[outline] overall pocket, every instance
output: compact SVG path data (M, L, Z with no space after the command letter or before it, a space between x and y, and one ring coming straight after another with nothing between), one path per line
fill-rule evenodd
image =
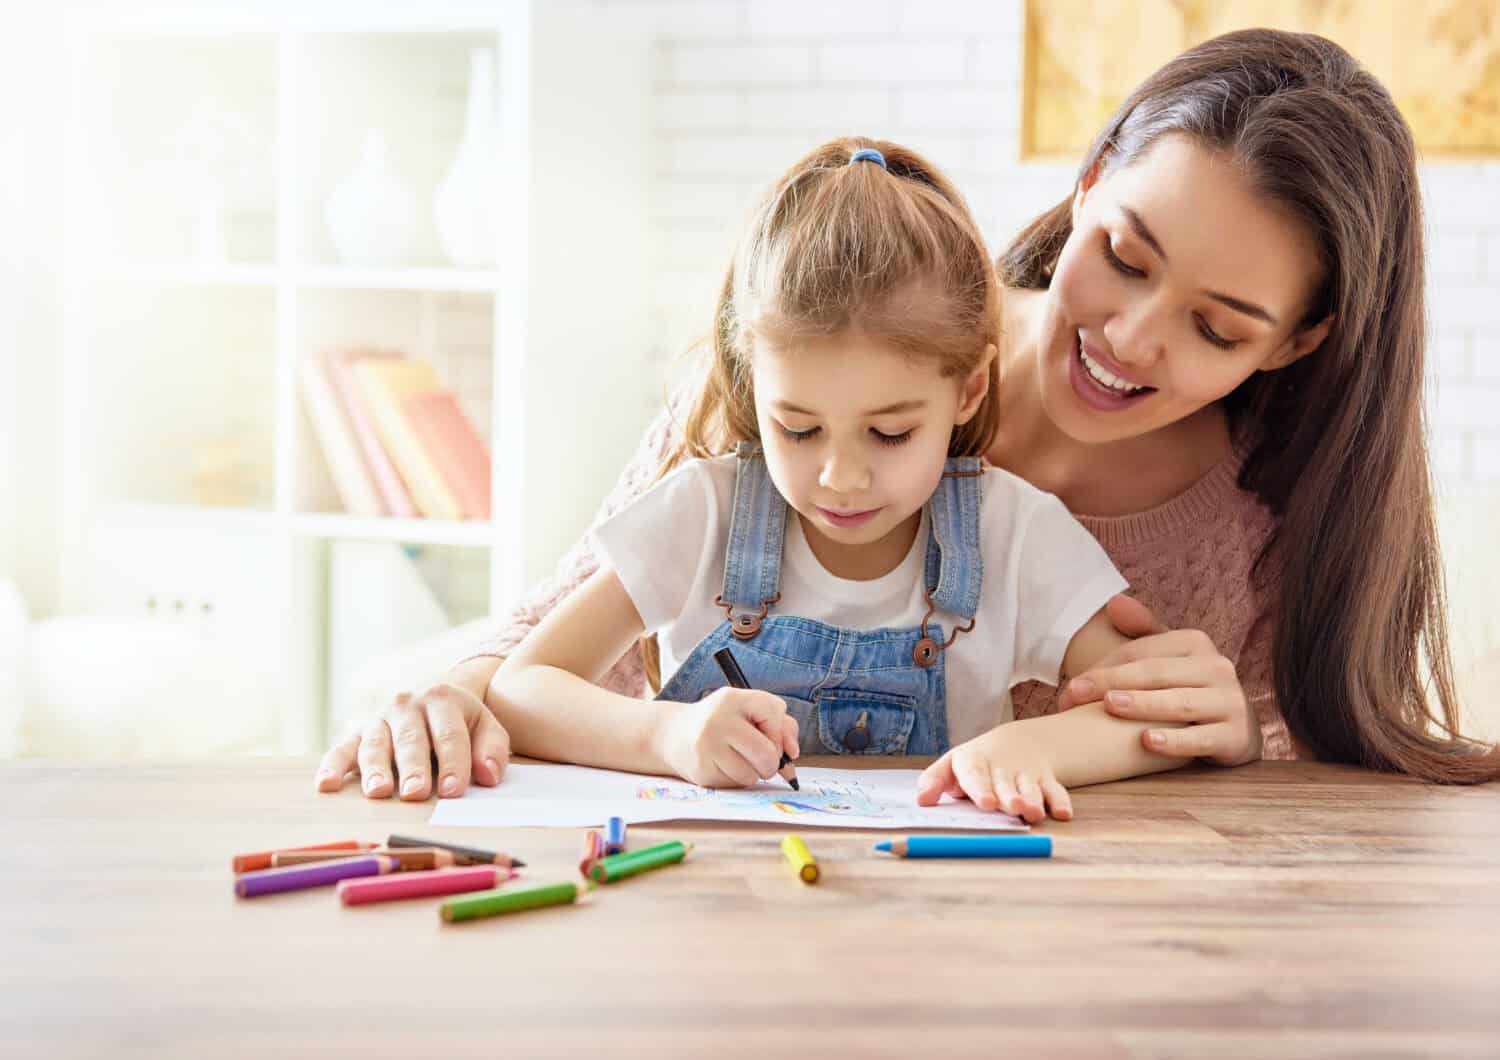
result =
M814 702L817 718L818 739L829 753L856 755L899 755L905 753L916 718L915 697L866 691L832 689L818 694Z

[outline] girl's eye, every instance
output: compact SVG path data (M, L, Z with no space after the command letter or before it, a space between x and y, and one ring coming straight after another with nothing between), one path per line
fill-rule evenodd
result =
M1221 349L1232 349L1239 344L1239 340L1231 340L1218 335L1201 316L1197 322L1200 333L1208 342Z
M1103 254L1108 263L1119 272L1127 276L1136 277L1143 277L1145 272L1128 265L1118 257L1113 248L1109 235L1106 233L1102 241Z
M815 427L800 431L794 431L778 423L777 425L784 437L791 441L799 443L808 440L816 435L821 428Z
M913 433L912 428L895 435L886 434L872 428L872 433L878 442L883 445L896 446L902 445L910 439Z

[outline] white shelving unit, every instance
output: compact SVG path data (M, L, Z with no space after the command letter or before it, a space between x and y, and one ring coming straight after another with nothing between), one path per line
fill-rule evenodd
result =
M254 682L277 713L281 751L304 753L324 744L330 670L343 614L332 555L350 541L396 544L424 571L444 568L433 591L447 623L505 608L556 552L554 537L574 530L576 502L564 502L558 483L576 452L556 443L558 424L593 424L613 452L644 397L647 43L578 0L502 0L371 12L351 4L283 4L256 11L175 10L71 23L64 274L63 604L67 613L147 614L168 598L209 616L217 636L244 640L245 670L224 680ZM342 513L298 394L298 365L328 349L361 345L400 349L432 361L492 448L494 517L486 523L355 517ZM462 137L472 52L482 47L495 55L497 110L504 161L494 195L502 216L494 267L464 268L444 262L431 221L419 226L408 265L372 268L340 262L325 228L323 202L353 167L366 129L385 131L393 170L425 208ZM204 256L205 211L195 204L192 160L204 154L194 126L207 124L239 153L214 171L223 255ZM394 614L381 616L386 639L419 635Z

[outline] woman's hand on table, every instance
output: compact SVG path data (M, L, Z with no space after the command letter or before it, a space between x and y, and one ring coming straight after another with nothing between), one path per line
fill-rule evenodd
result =
M441 797L456 797L465 791L471 780L486 787L498 784L509 760L509 736L483 702L484 693L500 659L481 658L456 666L443 680L418 693L399 693L377 717L326 751L315 776L319 792L337 792L351 775L359 777L366 798L389 798L400 787L400 798L406 801L425 801L434 791L434 768Z
M1058 710L1102 699L1110 715L1139 721L1186 724L1182 728L1148 729L1142 733L1143 746L1154 753L1176 757L1200 757L1221 765L1241 765L1261 757L1262 733L1245 696L1234 665L1201 630L1166 630L1146 606L1123 594L1110 600L1106 611L1119 633L1136 638L1063 685L1058 698Z

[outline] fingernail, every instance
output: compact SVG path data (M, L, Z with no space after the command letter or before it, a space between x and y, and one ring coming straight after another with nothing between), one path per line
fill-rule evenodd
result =
M410 795L416 792L420 786L421 780L420 776L412 775L402 782L401 791L403 795Z
M1133 697L1128 692L1112 691L1107 694L1107 698L1110 703L1115 706L1128 708L1134 705Z
M366 778L365 785L365 790L368 792L373 791L383 783L384 779L382 774L376 773L372 773Z
M1090 699L1098 696L1098 688L1092 680L1080 678L1073 681L1070 686L1071 693L1078 699Z
M485 763L492 779L497 779L499 775L499 768L497 762L491 758L486 758Z
M441 786L441 791L443 795L449 797L457 795L459 790L459 785L455 776L451 775L447 775L442 779Z
M1148 732L1146 739L1149 746L1156 747L1161 747L1165 745L1165 735L1159 732Z

